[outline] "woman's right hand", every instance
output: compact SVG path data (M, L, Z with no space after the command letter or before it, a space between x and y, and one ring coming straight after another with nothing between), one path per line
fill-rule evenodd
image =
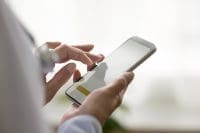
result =
M125 92L129 84L132 80L134 76L135 75L131 72L127 72L125 73L119 77L114 81L108 85L98 89L90 93L79 107L75 106L73 108L70 112L68 112L63 116L62 121L63 122L73 117L80 115L91 115L97 118L100 122L103 125L106 120L114 111L121 103ZM78 80L81 76L79 71L76 71L74 75L74 81Z

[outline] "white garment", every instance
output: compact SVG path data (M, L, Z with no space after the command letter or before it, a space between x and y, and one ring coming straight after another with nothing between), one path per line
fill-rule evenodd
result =
M0 0L0 133L49 133L50 131L46 123L43 118L42 112L43 94L42 77L41 79L39 64L35 57L33 56L31 46L33 46L32 42L30 38L25 32L22 28L17 19L12 13L4 2L4 0ZM101 132L101 127L98 121L94 117L90 116L79 116L64 123L61 127L65 130L60 130L61 133L68 131L74 132L77 130L70 130L73 129L81 129L83 133Z
M3 0L0 0L0 132L3 133L44 133L48 132L48 128L44 121L41 113L42 103L43 90L42 86L41 77L39 73L39 67L38 63L32 54L31 46L32 46L31 42L23 30L15 17L5 4Z
M72 119L68 121L65 121L59 128L58 133L101 133L102 131L102 130L101 126L99 122L95 117L88 115L82 115L75 117Z

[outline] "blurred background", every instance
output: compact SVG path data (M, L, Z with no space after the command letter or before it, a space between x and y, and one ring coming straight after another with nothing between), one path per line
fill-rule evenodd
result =
M34 35L38 46L47 41L62 41L69 45L73 44L91 43L95 44L94 53L103 53L106 57L110 53L124 41L131 36L136 35L152 42L157 46L157 52L143 64L135 70L135 79L131 84L126 94L122 105L112 116L106 124L104 128L105 132L156 131L195 131L200 131L200 39L200 0L7 0L20 19ZM61 117L71 103L65 97L64 92L71 83L70 80L59 92L53 100L43 109L46 116L50 123L55 126L59 123ZM86 68L79 63L78 66L83 74L86 72ZM55 71L62 67L62 65L57 65ZM53 73L48 76L53 76Z

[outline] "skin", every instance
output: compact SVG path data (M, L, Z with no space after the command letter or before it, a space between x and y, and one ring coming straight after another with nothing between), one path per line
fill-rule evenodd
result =
M70 111L66 112L61 121L61 123L73 117L80 115L91 115L97 118L100 122L103 125L107 119L121 103L126 89L132 80L134 76L135 75L131 72L126 72L123 74L114 81L108 85L98 89L89 94L80 107L74 104L73 104ZM89 53L93 48L95 46L89 44L85 45L81 45L73 46L63 45L59 42L47 42L48 47L54 50L58 55L60 60L55 63L63 63L69 61L70 59L79 61L87 65L87 69L90 70L94 67L96 62L101 62L104 58L104 56L100 54L98 55L93 54ZM57 72L53 78L48 82L47 83L45 78L44 78L46 93L46 102L44 103L47 103L53 98L56 93L70 78L73 74L73 80L74 82L78 81L81 77L80 71L76 69L76 65L74 63L70 63L66 65L61 69L61 70Z
M79 61L88 66L88 68L89 68L93 67L96 62L99 62L103 60L104 56L100 54L98 55L93 54L89 53L93 48L94 46L90 44L82 45L70 46L62 44L59 42L48 42L46 43L49 48L53 50L57 53L59 57L59 61L55 63L63 63L68 61L72 59L73 60ZM50 81L46 82L46 75L44 75L45 90L46 94L45 99L45 104L46 104L54 97L57 92L70 78L76 70L76 65L73 63L69 63L59 70L55 75Z
M119 77L114 81L108 85L98 89L94 91L89 95L88 96L80 106L78 106L75 104L73 104L72 109L64 115L61 121L61 123L73 117L80 115L92 115L96 117L100 122L103 125L108 117L112 114L117 107L121 104L125 91L129 84L132 80L134 76L135 75L131 72L127 72L125 73ZM80 72L77 70L75 73L74 77L74 81L76 81L78 79L80 79Z

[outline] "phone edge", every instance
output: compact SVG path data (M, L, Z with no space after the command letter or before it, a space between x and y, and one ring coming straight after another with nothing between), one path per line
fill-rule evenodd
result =
M128 69L127 72L133 71L134 70L148 58L155 53L157 49L155 45L152 43L137 36L133 36L129 38L124 42L124 43L130 39L132 39L136 41L137 42L141 43L142 45L146 45L145 46L150 48L152 50L138 62L133 66ZM65 90L65 94L68 98L70 100L74 102L79 105L81 105L81 103L80 103L72 97L69 95L68 96L67 90L75 84L73 84L69 87L67 87L69 88ZM120 45L119 47L114 50L114 51L122 46Z

